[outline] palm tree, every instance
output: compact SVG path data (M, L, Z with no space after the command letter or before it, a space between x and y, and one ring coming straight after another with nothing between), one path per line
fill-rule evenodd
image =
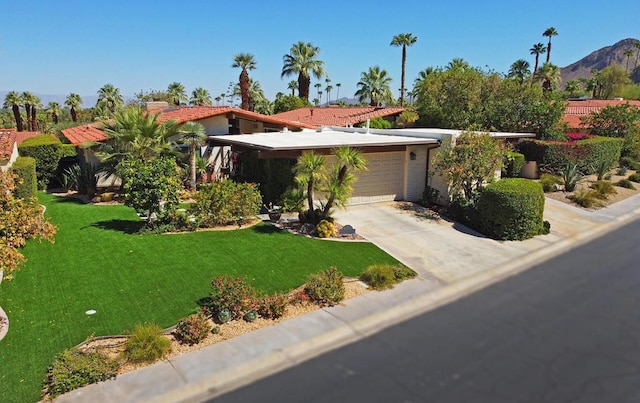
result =
M205 129L203 125L197 122L190 121L183 124L178 131L181 136L182 141L189 144L190 168L190 189L193 191L196 187L196 147L203 144L206 137Z
M315 89L316 87L318 98L320 98L321 92L321 85L322 87L321 83L318 83L314 84Z
M325 155L317 154L313 151L304 151L298 158L294 170L296 182L301 186L306 188L306 193L309 213L311 218L313 217L314 205L314 200L313 195L314 191L318 190L320 184L326 177L326 170L325 165L326 159Z
M317 58L320 52L319 48L314 46L310 43L305 43L301 41L291 46L290 53L283 56L283 65L281 77L289 76L297 74L298 78L299 97L308 100L309 98L310 77L312 73L318 79L326 75L324 68L324 62Z
M530 66L529 62L523 59L517 59L511 66L509 71L508 76L515 79L522 85L525 79L529 77L531 73Z
M181 83L177 82L172 82L174 83L169 84L167 91L168 96L171 103L176 106L180 106L182 101L187 102L188 99L185 88Z
M438 70L430 66L423 70L418 73L418 77L414 80L414 86L413 84L414 93L418 88L427 78L430 74L432 74Z
M37 109L40 103L40 99L36 96L30 92L26 91L22 93L22 100L24 104L26 114L27 122L27 126L29 131L38 131L37 122Z
M626 69L628 72L630 57L634 55L634 50L630 48L626 50L625 50L623 54L625 55L627 59L626 64Z
M455 58L447 64L446 69L447 70L465 70L470 68L471 67L468 62L461 58Z
M414 36L410 33L406 33L400 34L394 36L390 44L392 46L402 46L402 54L401 75L400 102L400 106L403 106L404 101L405 89L405 77L406 55L406 50L407 46L411 46L416 43L418 38Z
M565 85L565 91L568 92L570 97L573 97L577 95L582 89L582 85L580 80L574 80L576 79L568 81Z
M535 63L533 72L535 73L538 69L539 63L539 56L542 54L546 53L547 49L545 45L542 43L538 43L533 45L533 46L530 50L530 54L535 56Z
M339 92L341 85L341 83L337 83L336 86L337 90L336 101L340 100L339 99Z
M226 93L221 93L220 96L222 100L223 106L226 102L226 95L227 97Z
M392 80L385 69L381 70L379 66L369 67L368 72L362 72L360 81L356 84L359 88L355 94L358 98L359 102L363 102L370 99L370 106L378 106L383 102L387 102L393 100L393 95L390 89L390 83Z
M534 74L534 78L539 82L542 81L542 87L545 92L553 90L557 84L560 79L560 71L559 67L551 63L544 63L540 69Z
M298 82L294 80L290 81L287 88L291 90L291 96L295 96L295 90L298 89Z
M329 196L323 210L321 219L329 216L331 208L336 204L341 207L345 205L353 189L352 186L356 179L354 173L364 172L367 168L367 161L359 149L343 146L332 151L336 160L334 168L329 178Z
M11 107L16 123L16 129L20 132L24 130L22 117L20 113L20 107L22 103L22 97L17 91L11 91L6 94L3 106L5 108Z
M328 85L325 89L327 96L327 106L330 105L330 93L334 86Z
M221 96L218 96L213 99L216 101L216 105L220 105L220 102L222 98Z
M61 111L60 105L56 102L49 102L47 108L47 110L51 115L52 120L54 124L58 124L59 118L58 118Z
M241 100L241 109L246 110L250 110L249 79L248 70L252 70L256 68L256 62L253 54L245 53L239 53L234 56L234 61L232 65L233 68L241 68L241 72L239 76L239 81Z
M98 90L98 99L97 104L105 107L112 115L118 109L124 105L124 100L121 94L119 89L111 84L106 84Z
M202 106L208 105L212 105L211 97L208 91L202 87L198 87L192 91L192 95L189 101L191 105Z
M551 39L553 36L557 36L558 34L557 30L553 27L549 27L544 31L542 35L546 37L548 37L548 43L546 48L547 54L546 59L546 63L549 63L552 44L551 43Z
M72 119L73 122L77 122L78 118L77 114L77 110L82 103L82 99L79 95L75 93L70 93L67 97L65 101L65 106L69 107L70 108L70 112Z

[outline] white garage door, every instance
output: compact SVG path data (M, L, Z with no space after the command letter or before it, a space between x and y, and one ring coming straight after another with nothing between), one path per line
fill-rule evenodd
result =
M358 174L350 204L370 203L375 202L398 200L403 197L404 185L404 152L386 152L384 153L370 153L364 154L368 163L368 171Z

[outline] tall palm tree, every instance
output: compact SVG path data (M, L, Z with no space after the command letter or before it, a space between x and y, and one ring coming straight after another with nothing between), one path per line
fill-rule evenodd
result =
M515 79L522 85L526 78L528 78L531 74L529 62L523 59L517 59L511 66L509 71L508 76Z
M313 217L314 205L314 199L313 195L314 191L318 190L320 184L326 177L326 169L325 165L326 159L325 155L317 154L313 151L304 151L298 158L294 168L295 180L299 185L306 188L306 192L309 214L310 212L310 217Z
M248 70L252 70L256 68L256 62L253 54L247 53L239 53L234 56L234 61L232 65L233 68L241 68L241 72L239 76L239 81L241 96L241 109L246 110L250 110L249 79Z
M123 97L120 92L120 89L111 84L106 84L98 90L98 97L97 106L102 106L106 108L109 113L113 114L118 109L124 105L124 101Z
M406 55L406 48L416 43L418 38L414 36L410 33L402 33L394 36L390 44L392 46L402 46L402 54L401 75L400 102L400 106L403 106L405 93L405 77Z
M581 91L582 91L582 85L580 80L575 79L568 81L565 85L565 91L568 92L570 97L574 97L575 96Z
M534 74L534 78L539 82L542 82L542 87L544 92L552 91L560 80L560 71L559 67L551 63L544 63L540 69Z
M30 92L26 91L21 94L21 96L22 104L25 110L26 118L26 127L27 131L31 131L32 130L31 121L31 103L33 95Z
M202 87L198 87L192 91L192 95L189 101L191 105L202 106L208 105L212 105L211 97L208 90Z
M535 73L538 69L539 63L539 56L542 54L546 53L547 49L545 45L542 43L538 43L533 45L533 46L530 50L530 54L535 56L535 63L533 72Z
M337 94L336 95L336 101L340 100L339 99L339 92L341 85L341 83L336 83Z
M78 118L77 114L77 110L83 102L81 97L77 94L76 93L72 93L67 96L67 97L65 101L65 106L69 107L70 108L70 112L72 119L73 122L77 122Z
M551 43L551 39L553 36L557 36L558 34L557 30L553 27L549 27L543 32L542 36L548 37L548 43L546 48L547 54L546 59L546 63L549 63L552 45Z
M47 106L47 110L50 115L51 113L51 117L54 124L58 124L59 119L59 115L61 111L60 105L56 102L49 102Z
M171 103L176 106L180 106L181 102L187 102L188 99L185 88L180 82L174 82L169 84L167 91L168 96Z
M318 80L326 75L324 68L324 62L318 59L320 49L311 44L300 41L292 46L289 54L283 55L283 65L281 77L294 75L298 74L298 83L299 97L308 100L310 83L312 73Z
M328 85L327 86L325 89L327 96L327 105L330 105L330 93L334 86Z
M334 204L343 207L346 203L353 189L352 186L356 179L354 173L358 173L367 170L367 160L363 155L361 150L347 146L343 146L332 151L336 160L334 168L329 177L329 196L327 201L324 206L322 218L328 217L331 209Z
M446 69L447 70L465 70L470 68L471 67L468 62L461 58L454 58L447 64Z
M625 55L627 59L626 64L626 69L628 72L629 66L630 57L634 55L634 53L635 53L633 49L629 48L630 49L626 49L623 54Z
M26 91L22 93L22 100L24 104L27 120L28 131L38 131L37 118L37 109L40 103L40 99L36 96L30 92Z
M11 108L13 113L16 124L16 129L20 132L24 130L22 117L20 113L20 107L22 103L22 97L17 91L11 91L6 94L4 101L3 108Z
M298 82L295 80L291 80L293 81L290 81L287 87L287 88L291 90L291 96L295 96L295 90L298 89Z
M321 90L322 84L318 82L319 83L314 84L314 88L315 87L317 91L317 95L320 100Z
M178 131L181 136L182 141L189 144L190 168L190 189L193 191L196 187L196 147L203 144L206 138L205 129L203 125L197 122L190 121L183 124Z
M357 84L359 88L355 94L358 98L359 102L363 102L369 100L371 106L379 106L381 103L393 100L393 95L389 85L392 80L388 75L387 71L383 69L381 70L379 66L369 67L368 72L362 72L360 80Z

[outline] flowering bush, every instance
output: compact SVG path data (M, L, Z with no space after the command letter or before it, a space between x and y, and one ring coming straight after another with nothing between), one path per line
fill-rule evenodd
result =
M247 284L245 279L240 277L218 276L211 281L212 288L211 299L206 307L206 311L213 316L217 314L224 309L227 309L231 315L231 319L237 319L242 318L245 313L251 310L257 310L258 304L256 301L256 290L249 284Z
M584 139L591 138L595 137L595 136L583 133L566 133L567 138L571 141L575 141Z

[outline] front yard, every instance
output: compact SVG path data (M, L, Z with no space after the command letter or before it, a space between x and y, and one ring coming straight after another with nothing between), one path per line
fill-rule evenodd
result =
M81 342L91 335L123 334L137 323L154 321L163 327L169 327L193 311L199 299L208 295L212 277L225 274L246 277L255 288L264 293L285 292L302 284L310 274L334 265L347 276L358 276L369 264L398 262L372 244L330 242L293 235L265 224L242 230L142 236L134 234L140 223L133 209L120 205L97 206L83 204L76 200L41 194L41 202L47 206L47 214L58 228L55 244L30 242L24 250L27 262L11 282L3 282L0 286L0 304L10 317L9 333L0 343L0 395L3 401L25 402L38 400L46 369L56 354ZM91 309L98 311L93 316L84 313Z

